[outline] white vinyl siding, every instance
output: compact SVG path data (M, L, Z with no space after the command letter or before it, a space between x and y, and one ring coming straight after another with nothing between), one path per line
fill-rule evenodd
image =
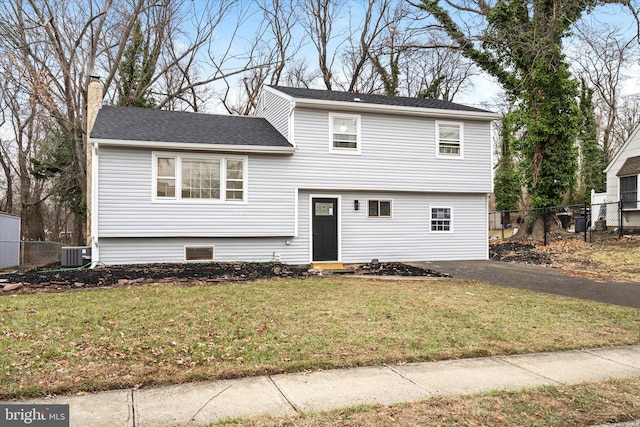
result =
M473 260L488 259L487 206L485 194L457 194L411 193L341 192L341 203L341 260L346 263L370 262L374 257L382 262L444 260ZM271 237L236 237L232 238L214 237L100 238L100 260L108 264L168 262L184 262L184 246L215 246L215 260L219 262L238 261L269 261L279 254L283 263L305 264L310 261L309 249L310 243L310 195L316 192L304 190L298 194L298 233ZM393 221L374 221L367 219L365 209L354 210L354 201L368 199L393 200ZM426 212L430 212L430 206L451 206L455 211L455 231L448 233L432 233Z
M327 142L317 136L329 134L327 115L325 111L297 108L295 115L295 130L297 149L291 160L292 176L297 187L348 190L418 191L435 192L475 192L490 193L492 189L491 172L491 143L489 122L471 121L464 123L464 158L447 156L436 157L435 120L429 118L372 114L362 114L360 119L361 135L361 155L337 155L327 153Z
M263 117L281 134L291 142L292 142L292 136L289 131L289 117L290 101L277 94L276 94L265 88L256 114L258 116Z
M437 142L436 157L453 157L462 158L463 156L464 125L460 122L448 122L436 121L436 140Z
M375 258L382 262L432 260L479 260L488 258L487 203L486 194L454 194L376 192L366 193L342 193L341 228L341 257L343 262L348 263L368 262ZM353 201L367 199L393 200L393 220L370 220L362 210L355 211ZM430 206L449 206L453 209L455 223L452 231L435 233L430 231Z
M288 113L290 103L280 102L266 107L279 131L296 136L297 151L293 154L254 154L239 156L182 151L168 152L100 145L98 167L97 233L100 238L100 260L108 263L184 261L184 246L215 246L215 261L267 261L277 253L285 263L309 263L310 256L309 194L331 194L341 198L341 259L345 262L367 262L374 258L384 261L486 259L488 255L486 196L492 189L490 123L482 120L464 121L464 158L437 155L436 120L432 118L372 113L357 114L359 155L342 155L332 151L332 135L328 111L297 107L292 117ZM172 176L158 176L155 155L162 157L220 158L220 198L229 200L181 200L181 171L177 165ZM430 232L430 207L450 207L455 214L455 229L447 233ZM390 201L391 220L369 218L367 200ZM158 178L175 179L175 199L157 201ZM244 159L242 196L237 188L240 177L228 160ZM331 111L336 116L354 116L351 112ZM295 130L288 131L286 123L294 123Z
M158 200L154 201L155 189L151 185L154 180L152 151L147 150L100 146L98 201L97 205L98 237L171 237L180 236L203 237L207 236L234 237L292 236L295 232L295 188L292 183L294 177L288 165L292 158L288 155L251 155L251 161L246 161L243 178L247 184L244 188L244 201ZM182 247L179 255L182 260Z

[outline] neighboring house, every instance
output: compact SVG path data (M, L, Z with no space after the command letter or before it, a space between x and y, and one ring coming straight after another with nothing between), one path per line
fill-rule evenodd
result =
M606 198L607 202L622 202L622 224L623 228L636 228L640 227L640 203L638 195L638 177L640 174L640 126L637 126L611 161L605 170L607 183ZM620 226L614 215L607 215L607 227L615 227ZM614 207L608 207L609 210Z
M20 263L20 218L16 216L11 215L0 212L0 269L4 269L18 266Z
M488 193L492 192L491 121L499 117L494 113L453 103L436 100L266 86L258 101L256 117L228 116L105 106L100 109L89 139L92 145L91 230L93 260L108 263L178 262L194 260L238 261L267 261L273 259L288 263L331 261L345 262L488 259Z

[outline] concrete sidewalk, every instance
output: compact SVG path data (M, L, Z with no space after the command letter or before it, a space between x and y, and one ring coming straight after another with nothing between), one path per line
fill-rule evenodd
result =
M479 393L494 390L511 390L544 385L559 385L618 378L640 377L640 346L470 359L301 373L186 384L154 388L105 392L80 396L62 396L51 399L33 399L1 403L70 404L70 426L129 426L136 427L201 425L232 417L251 417L264 414L279 415L292 415L298 412L330 410L363 404L390 404L423 400L433 396Z

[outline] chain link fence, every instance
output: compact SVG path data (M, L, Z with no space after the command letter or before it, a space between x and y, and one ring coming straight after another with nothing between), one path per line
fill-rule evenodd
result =
M526 234L529 240L541 241L545 244L550 240L561 238L579 238L589 242L611 239L616 239L629 234L640 234L640 202L621 202L573 205L504 211L494 211L489 213L489 235L491 240L506 239Z
M16 269L18 268L23 272L27 270L33 269L60 262L61 260L61 253L62 243L46 241L28 241L6 240L0 240L0 270Z

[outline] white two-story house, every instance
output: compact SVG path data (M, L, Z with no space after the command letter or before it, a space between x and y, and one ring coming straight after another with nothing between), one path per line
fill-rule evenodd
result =
M91 239L93 260L108 264L199 261L260 261L279 260L286 263L344 262L488 259L488 213L487 194L492 191L491 122L499 117L494 113L445 101L268 86L262 90L255 117L229 116L106 106L100 109L89 139L92 151L91 178Z

